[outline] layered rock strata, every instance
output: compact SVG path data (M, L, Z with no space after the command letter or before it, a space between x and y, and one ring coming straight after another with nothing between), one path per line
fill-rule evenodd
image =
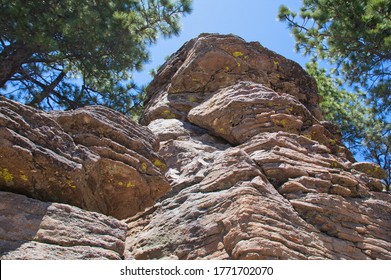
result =
M170 187L163 175L166 168L164 161L157 153L159 145L155 136L147 129L140 126L118 113L99 106L85 108L73 111L45 113L2 98L0 102L0 190L22 194L45 201L65 203L119 218L126 218L154 204L154 201L166 193Z
M318 106L319 99L315 83L297 64L278 55L255 43L247 43L238 37L204 34L183 46L160 70L149 88L148 102L141 121L148 126L161 140L160 154L167 160L167 175L173 190L155 207L127 221L130 229L126 241L125 257L140 259L159 258L182 259L391 259L391 196L382 192L384 175L378 166L368 163L355 163L351 154L342 143L338 128L324 121Z
M60 259L107 259L120 260L123 254L127 226L113 217L109 217L99 213L87 211L65 204L43 202L21 195L5 192L0 192L0 251L1 259L50 259L55 260Z
M119 114L102 107L87 107L76 111L44 113L4 99L0 99L0 252L3 259L391 259L391 196L383 191L385 171L372 163L358 163L342 143L339 128L323 120L315 81L297 64L255 43L248 43L233 35L203 34L187 43L164 64L149 87L145 110L141 119L142 127Z

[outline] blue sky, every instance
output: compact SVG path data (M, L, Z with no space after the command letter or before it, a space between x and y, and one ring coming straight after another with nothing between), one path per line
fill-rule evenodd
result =
M151 79L149 71L164 63L166 57L178 50L185 42L203 33L235 34L241 37L247 41L258 41L264 46L286 57L295 61L303 66L309 60L300 54L294 52L294 38L291 36L286 24L277 20L278 9L280 5L285 4L294 11L298 11L301 5L302 0L283 0L279 1L267 0L242 0L238 1L224 0L193 0L193 12L182 19L182 31L178 37L174 37L167 39L162 38L158 40L157 44L150 48L150 55L151 62L144 66L144 70L139 73L135 73L134 77L137 84L148 84Z

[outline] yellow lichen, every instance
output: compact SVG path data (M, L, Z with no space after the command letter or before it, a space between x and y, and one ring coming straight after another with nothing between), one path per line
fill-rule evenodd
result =
M25 175L21 170L20 173L19 177L21 181L26 182L28 181L28 177L29 176Z
M234 53L233 51L233 56L235 57L239 57L243 56L243 53L239 51L235 51Z
M282 126L283 127L287 126L287 120L285 119L280 119L282 120L277 120L274 122L278 125Z
M71 189L76 189L77 188L73 181L69 179L68 179L66 183L67 183L68 187L73 188Z
M166 118L167 119L171 118L175 118L176 115L169 110L167 109L165 110L161 113L162 117Z
M14 177L12 173L11 174L7 168L3 168L5 169L0 170L0 176L6 183L10 183L12 182Z
M226 71L229 71L230 69L227 65L225 68Z
M119 183L118 181L118 186L128 188L134 187L136 185L132 182L130 182L126 183L126 186L124 182L120 181Z
M330 165L331 168L335 168L340 167L340 164L337 162L332 162Z
M241 65L238 61L237 66L240 67L241 67Z
M192 96L188 98L189 101L194 103L197 102L197 98L196 98Z
M146 163L142 163L141 166L141 170L144 172L148 171L147 170L148 165Z
M304 134L301 136L305 136L304 137L309 139L312 140L312 135L310 134Z
M162 170L166 170L167 168L166 164L165 164L158 159L155 159L153 162L153 164L157 167Z
M245 57L244 55L244 59L246 59L246 61L249 57L247 54Z

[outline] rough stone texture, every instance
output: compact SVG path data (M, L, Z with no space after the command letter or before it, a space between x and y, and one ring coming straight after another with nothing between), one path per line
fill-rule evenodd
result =
M289 93L302 103L317 119L322 120L322 115L319 108L319 97L316 93L316 82L298 64L279 55L265 48L258 43L247 43L241 38L231 35L227 36L214 34L202 34L197 38L189 41L164 64L157 74L159 78L155 79L149 86L148 90L149 94L146 109L141 120L141 124L148 124L155 119L166 118L178 118L186 120L188 111L199 104L212 95L218 90L235 84L241 81L249 81L263 85L277 92Z
M188 115L189 121L197 125L205 128L217 135L225 139L232 144L239 144L245 142L252 137L262 132L286 131L297 133L306 127L310 127L313 123L317 122L306 108L299 101L287 94L279 94L263 86L249 82L241 82L233 86L222 89L203 103L191 110Z
M172 191L158 204L144 212L127 220L129 230L126 242L125 258L146 259L374 259L391 259L391 196L371 187L368 181L375 180L362 173L353 174L348 171L351 166L349 161L331 154L328 148L311 139L286 132L262 133L242 145L234 147L204 133L188 131L185 136L162 142L160 153L166 159L169 169L166 175L172 186ZM166 135L160 135L164 139L171 134L169 130Z
M383 192L385 171L373 163L357 163L341 141L341 133L336 126L323 120L315 83L299 65L264 48L257 43L248 43L232 35L203 34L187 43L164 64L149 87L146 108L141 120L148 128L138 126L115 112L99 107L92 107L70 112L42 113L6 100L0 102L0 183L1 189L51 201L60 201L124 218L121 222L106 216L63 204L41 202L18 195L0 192L1 229L0 234L2 258L31 258L188 259L391 259L391 195Z
M129 228L125 246L124 258L147 259L391 259L391 195L382 192L384 171L371 163L357 163L342 143L339 129L330 123L324 121L318 106L319 98L313 80L296 64L269 51L255 43L247 43L234 36L203 34L187 43L162 67L149 88L149 97L142 120L161 140L160 154L166 160L168 169L166 175L173 189L153 207L126 220Z
M169 185L162 173L165 169L164 161L156 152L160 144L151 132L118 113L99 106L82 108L76 111L44 113L2 98L0 102L0 190L8 191L22 194L45 201L66 203L119 218L129 217L151 205L169 190Z
M43 202L21 195L5 192L0 192L0 253L1 259L121 259L123 254L126 231L126 225L112 217L108 217L102 214L87 211L65 204Z

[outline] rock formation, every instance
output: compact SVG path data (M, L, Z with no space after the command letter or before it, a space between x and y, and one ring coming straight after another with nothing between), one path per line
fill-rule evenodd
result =
M153 204L155 200L167 192L170 188L169 184L162 174L166 167L163 160L157 153L159 145L155 136L148 130L136 124L120 114L102 107L89 107L69 112L41 112L8 100L0 99L0 178L1 190L22 194L45 201L65 203L119 218L126 218Z
M323 120L315 82L299 65L255 43L247 43L238 37L229 35L203 34L188 42L163 65L148 88L146 107L139 125L113 111L100 107L89 107L73 111L44 113L4 99L0 101L0 208L0 253L3 259L97 259L391 259L391 195L383 192L384 170L372 163L357 163L342 143L339 128Z

